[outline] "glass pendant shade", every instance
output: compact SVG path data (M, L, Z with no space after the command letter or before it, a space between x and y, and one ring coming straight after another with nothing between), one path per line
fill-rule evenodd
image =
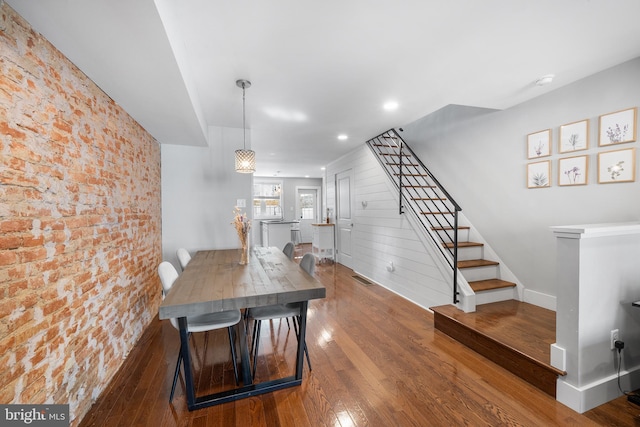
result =
M251 150L241 149L235 150L235 171L241 173L255 173L255 152Z

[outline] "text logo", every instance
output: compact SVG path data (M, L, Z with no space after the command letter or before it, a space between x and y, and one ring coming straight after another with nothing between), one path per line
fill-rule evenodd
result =
M14 405L10 404L0 405L0 425L3 427L18 426L67 427L70 425L69 416L69 404L59 404L26 405L18 404Z

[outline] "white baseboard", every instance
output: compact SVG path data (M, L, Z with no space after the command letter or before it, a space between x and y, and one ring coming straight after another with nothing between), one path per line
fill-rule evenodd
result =
M524 302L538 306L549 310L556 311L556 297L527 289L525 289L523 297L524 298Z
M582 413L608 402L622 395L618 387L617 375L612 375L581 387L577 387L566 382L562 377L557 380L556 400L577 412ZM623 390L635 390L638 386L638 380L640 380L640 371L620 371L620 385Z

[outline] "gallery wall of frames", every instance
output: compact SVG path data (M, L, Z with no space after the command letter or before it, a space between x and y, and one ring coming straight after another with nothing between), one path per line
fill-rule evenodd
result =
M562 125L555 129L545 129L528 134L526 140L527 159L526 170L527 188L550 188L554 182L559 186L577 186L589 184L590 163L596 168L596 178L598 184L634 182L636 169L637 118L638 106L601 115L597 118L597 139L590 136L591 119L588 118ZM591 144L597 144L597 152L587 153Z

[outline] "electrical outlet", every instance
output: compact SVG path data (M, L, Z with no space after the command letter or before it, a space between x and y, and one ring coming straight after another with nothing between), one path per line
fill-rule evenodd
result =
M619 330L617 329L613 329L615 330L611 330L610 339L610 349L613 350L615 349L615 342L619 340Z

